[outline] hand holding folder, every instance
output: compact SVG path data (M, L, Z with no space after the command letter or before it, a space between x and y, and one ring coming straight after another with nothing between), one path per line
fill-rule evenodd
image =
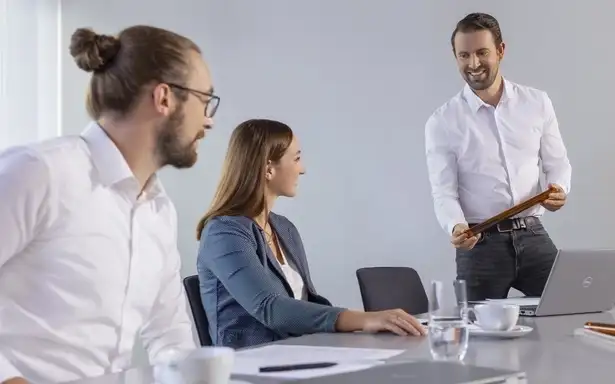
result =
M487 220L472 227L465 231L468 237L476 236L493 226L522 212L534 206L542 203L548 199L550 194L553 193L559 192L556 187L553 186L545 191L497 215Z

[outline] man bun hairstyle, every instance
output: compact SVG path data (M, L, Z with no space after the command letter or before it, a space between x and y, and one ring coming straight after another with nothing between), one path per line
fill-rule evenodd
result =
M84 28L79 28L73 34L71 38L70 53L79 68L87 72L91 72L101 70L114 58L120 49L121 43L116 37L104 35L99 35L90 29Z
M142 95L145 86L161 83L171 83L185 86L190 72L189 53L193 51L201 55L201 50L192 40L171 31L151 26L138 25L126 28L116 36L99 34L88 28L79 28L72 34L69 50L79 68L92 74L87 95L86 106L89 114L95 120L99 120L104 113L120 118L131 112ZM172 89L179 100L185 100L188 95L180 90Z

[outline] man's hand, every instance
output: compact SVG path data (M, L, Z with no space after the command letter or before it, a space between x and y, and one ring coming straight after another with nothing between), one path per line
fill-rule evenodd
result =
M549 188L553 188L557 190L556 192L550 192L548 199L543 202L542 205L546 209L553 212L558 210L565 205L566 201L566 195L562 187L556 184L549 184Z
M464 223L459 224L455 225L451 238L451 243L457 248L465 250L469 250L473 248L476 244L480 238L481 234L479 234L476 236L470 236L469 237L467 233L463 233L470 227Z
M25 379L21 378L11 378L9 379L4 381L0 384L28 384L28 383Z

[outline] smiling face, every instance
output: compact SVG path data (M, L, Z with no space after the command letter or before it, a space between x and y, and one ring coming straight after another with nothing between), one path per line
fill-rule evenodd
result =
M454 50L458 67L461 74L464 79L469 86L476 91L488 89L496 80L499 74L500 61L502 60L504 53L504 42L496 46L492 33L488 30L478 30L469 32L457 32L454 38Z
M274 162L269 161L266 173L267 187L270 192L277 196L294 197L296 194L299 176L305 173L305 169L301 161L301 152L299 143L297 137L294 136L288 148L280 159Z

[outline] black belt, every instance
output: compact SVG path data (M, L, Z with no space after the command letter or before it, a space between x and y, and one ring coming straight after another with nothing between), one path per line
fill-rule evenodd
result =
M527 217L507 219L485 230L485 232L511 232L515 230L525 229L534 225L540 224L540 218L533 216L527 216ZM470 228L471 227L478 224L469 224Z

